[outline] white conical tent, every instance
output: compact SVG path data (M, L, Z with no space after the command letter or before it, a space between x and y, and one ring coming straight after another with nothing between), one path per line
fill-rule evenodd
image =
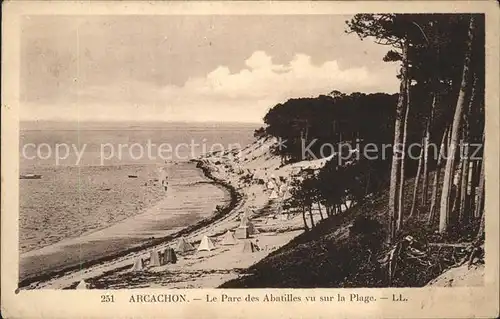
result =
M158 266L162 265L160 263L159 252L156 250L154 250L150 252L150 261L149 266L156 267L154 266Z
M184 237L180 237L178 241L177 247L177 251L182 253L185 252L189 251L194 250L194 248Z
M260 250L258 246L253 242L250 240L246 240L243 245L242 252L245 253L252 253Z
M274 185L273 181L269 181L267 184L267 189L269 190L273 190L275 187L275 183Z
M247 226L241 226L237 228L236 227L235 233L235 237L239 239L245 239L249 237L249 231Z
M246 215L241 218L239 227L243 227L247 226L247 225L249 221L248 217L246 217Z
M269 198L270 199L277 199L278 197L278 195L276 191L274 190L273 190L270 195Z
M88 289L88 287L87 283L83 280L81 280L76 287L76 289L80 290L84 289Z
M216 248L213 242L209 237L205 235L202 239L199 245L198 250L199 251L210 251Z
M233 245L237 242L233 234L229 229L225 234L221 242L221 245Z
M143 271L144 269L144 263L142 258L140 257L136 259L132 268L131 271Z

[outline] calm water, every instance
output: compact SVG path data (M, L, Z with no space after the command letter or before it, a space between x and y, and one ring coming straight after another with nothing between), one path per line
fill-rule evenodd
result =
M178 124L170 123L166 124L148 123L137 124L123 123L41 123L25 122L21 124L20 141L20 163L21 171L26 171L42 166L81 166L96 165L103 166L129 164L142 164L163 163L167 160L186 160L197 156L208 151L213 151L230 148L239 145L244 146L252 141L254 131L259 125L238 124Z
M34 173L43 175L41 180L20 180L20 278L26 277L108 255L145 242L151 238L164 236L211 215L216 206L229 200L227 192L216 185L207 183L200 170L183 159L198 155L218 143L226 146L232 144L246 145L252 141L254 126L219 126L195 124L138 125L118 124L97 127L93 124L82 125L79 131L66 126L63 122L44 126L24 123L21 127L20 146L20 173ZM140 144L146 153L148 143L155 156L153 144L159 145L166 142L174 150L177 145L183 145L169 155L174 162L165 163L165 157L139 156ZM158 167L166 167L169 178L169 190L165 194L154 180ZM101 152L104 143L109 150L127 144L136 144L130 152L123 146L121 156ZM57 163L55 155L56 144L69 144L70 151L66 157L61 146ZM77 166L78 155L71 148L76 148L82 155ZM198 143L199 147L186 147ZM22 155L24 144L28 146ZM108 159L102 161L103 153ZM138 178L127 178L133 174Z

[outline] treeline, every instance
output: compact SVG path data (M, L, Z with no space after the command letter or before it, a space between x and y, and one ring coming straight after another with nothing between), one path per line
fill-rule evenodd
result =
M482 156L484 141L485 104L484 95L484 16L464 14L359 14L347 22L347 32L357 34L361 38L371 39L389 48L383 61L401 64L400 72L396 75L400 81L400 93L395 95L354 93L347 95L337 91L315 98L292 99L271 109L264 118L266 127L255 133L259 135L269 135L282 139L285 145L273 150L285 163L334 155L319 172L304 172L302 178L294 182L292 197L288 205L302 208L306 229L306 212L310 215L310 227L314 226L312 208L320 209L321 218L336 214L344 204L365 201L368 195L389 188L389 197L387 219L389 243L396 241L409 220L416 220L430 229L436 229L443 235L453 232L475 234L479 240L484 237L484 163ZM342 142L358 148L347 160L345 155L321 152L323 144L335 145ZM392 145L388 153L375 159L366 157L364 147L369 143L381 146L387 143ZM407 156L412 143L421 145L415 157ZM414 183L410 188L405 181L409 177L414 177ZM304 146L314 141L308 152L304 154ZM411 205L404 205L409 196Z
M283 147L274 150L276 154L282 156L287 163L316 158L326 157L332 155L329 148L324 145L336 145L341 142L349 142L354 144L357 139L377 143L391 142L393 131L392 125L397 98L396 94L391 95L383 93L372 94L354 93L347 95L338 91L333 91L328 95L322 95L316 98L307 98L291 99L272 108L265 116L264 121L267 126L259 133L271 135L283 140ZM305 145L308 151L304 152Z

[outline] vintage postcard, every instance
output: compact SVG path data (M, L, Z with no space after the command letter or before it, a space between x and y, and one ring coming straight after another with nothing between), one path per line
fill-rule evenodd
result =
M497 1L252 1L223 2L159 1L7 1L2 3L1 242L1 316L5 318L109 318L132 317L163 318L250 318L262 316L286 318L494 318L499 316L499 50L500 10Z

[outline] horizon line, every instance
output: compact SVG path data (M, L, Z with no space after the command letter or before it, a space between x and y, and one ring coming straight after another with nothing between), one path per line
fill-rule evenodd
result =
M256 122L234 121L204 121L192 120L194 121L180 120L173 121L165 120L117 120L105 119L107 120L97 119L93 120L87 119L82 120L68 119L19 119L19 122L49 122L72 123L76 122L85 123L154 123L177 124L239 124L254 124L263 125L265 122Z

